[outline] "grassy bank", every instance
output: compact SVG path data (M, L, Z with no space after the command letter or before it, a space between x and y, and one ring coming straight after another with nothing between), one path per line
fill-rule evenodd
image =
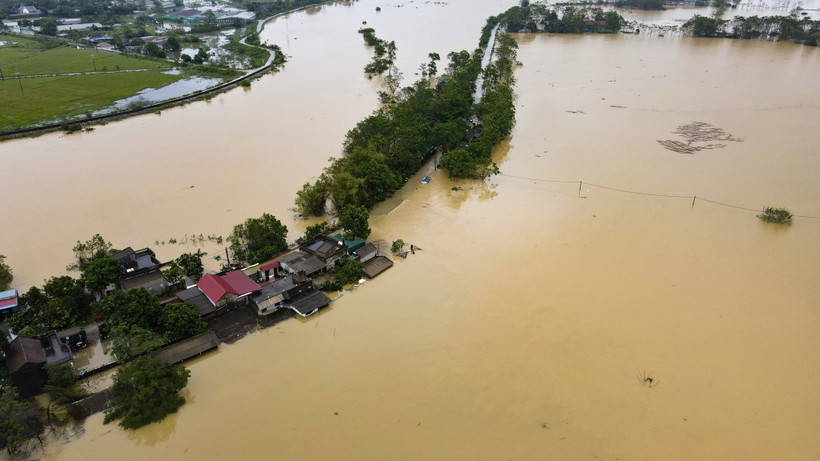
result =
M9 131L40 122L81 114L110 106L114 101L134 95L143 89L160 87L174 82L184 77L183 75L167 75L157 70L152 71L105 74L91 74L70 76L44 77L21 79L8 78L0 82L0 131Z

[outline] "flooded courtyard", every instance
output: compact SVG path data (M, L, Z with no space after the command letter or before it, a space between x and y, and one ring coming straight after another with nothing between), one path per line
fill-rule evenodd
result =
M516 129L494 155L502 173L486 182L451 180L430 165L371 214L372 238L390 241L401 238L424 249L334 302L330 309L306 321L291 319L185 365L193 372L185 393L189 403L162 422L128 433L92 415L78 438L46 445L45 459L113 458L122 459L672 459L812 459L820 456L820 403L819 266L820 228L818 134L820 50L786 43L634 36L570 36L519 35ZM516 3L460 1L446 4L411 2L374 11L377 1L319 8L274 21L262 33L293 56L283 72L212 100L112 124L81 135L52 135L0 144L4 171L17 171L4 185L5 208L23 224L3 232L2 249L19 280L35 283L66 265L73 242L99 232L119 246L143 246L187 233L228 234L232 225L267 211L283 219L296 237L305 225L289 213L295 191L337 154L345 132L375 107L378 84L360 73L370 54L355 31L365 19L380 37L396 40L406 82L427 53L474 47L484 18ZM790 229L760 223L752 210L783 205L799 216ZM678 130L695 122L710 125L733 139L701 141ZM685 154L663 148L664 140L722 145ZM189 248L167 245L155 249L165 260ZM454 32L442 24L455 17L464 22ZM203 243L212 255L221 250L213 243Z

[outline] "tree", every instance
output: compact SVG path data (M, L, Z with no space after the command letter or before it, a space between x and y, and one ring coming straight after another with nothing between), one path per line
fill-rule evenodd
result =
M369 216L369 212L367 208L363 206L349 206L342 209L339 217L340 223L345 230L344 239L353 239L358 238L365 239L370 235L371 231L368 224Z
M68 276L54 277L45 283L42 289L33 287L18 299L20 307L17 313L8 319L8 323L15 331L19 331L28 326L37 334L53 329L59 330L78 324L84 323L91 314L91 306L94 301L94 296L85 291L83 283Z
M80 385L78 372L74 367L68 364L48 364L45 368L47 372L48 378L47 382L43 389L50 397L51 401L60 404L69 404L88 396L88 392L83 389Z
M103 255L84 261L80 266L81 276L80 278L87 288L96 294L100 295L110 284L117 282L119 275L119 261L107 255Z
M40 21L40 30L41 34L46 35L55 36L57 32L57 22L55 18L41 18Z
M268 258L287 249L286 237L288 232L287 227L272 215L265 213L259 218L249 218L242 224L236 225L233 232L228 238L231 250L236 258L252 264Z
M360 262L353 259L348 256L345 256L337 261L334 274L333 279L338 285L342 286L354 283L361 279L363 275L362 266Z
M150 42L145 45L144 49L146 54L153 57L161 58L165 58L166 54L155 42Z
M437 73L437 66L436 62L440 60L440 54L433 52L428 54L430 61L427 65L427 73L430 77L434 77Z
M175 341L202 333L207 330L207 324L201 317L195 305L187 303L173 303L165 306L161 315L161 324L165 335L169 342Z
M297 239L296 243L300 245L306 242L310 241L315 237L329 229L328 228L328 223L325 221L307 227L304 235Z
M122 290L113 291L100 300L97 306L98 312L108 318L112 325L136 325L144 329L150 330L157 324L159 309L159 300L144 288L138 288L126 291Z
M116 359L121 362L125 362L132 358L146 353L156 349L162 345L162 341L154 336L152 331L136 325L119 324L114 326L111 332L112 342L111 350Z
M23 436L24 432L24 427L17 420L17 416L29 407L28 404L19 400L19 394L14 386L0 385L0 440L5 443L9 455L13 455L20 444L25 440Z
M201 278L204 272L204 268L202 262L202 257L207 254L198 249L196 253L185 253L179 256L175 261L185 275L193 277L197 280Z
M170 36L164 46L165 50L171 52L176 52L180 50L181 49L181 45L176 37L172 36Z
M169 414L174 413L185 403L185 398L179 394L187 383L191 372L180 365L173 365L151 356L145 356L121 367L114 376L111 407L106 413L104 423L120 419L119 425L126 429L135 429L163 419Z
M295 202L297 212L303 217L312 216L321 216L325 213L326 203L329 194L326 176L322 175L312 186L308 181L304 184L301 190L297 192L297 196Z
M7 290L10 286L13 279L13 274L12 270L5 262L6 256L0 254L0 291Z
M92 259L110 254L112 246L110 242L108 242L99 234L95 234L92 238L85 242L76 241L78 242L72 249L75 256L75 263L67 267L67 270L75 270L80 268L84 262Z

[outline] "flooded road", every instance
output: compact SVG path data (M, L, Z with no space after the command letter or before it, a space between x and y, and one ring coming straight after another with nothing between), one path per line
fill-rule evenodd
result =
M796 218L791 229L761 224L753 212L685 198L646 196L585 185L579 194L577 181L637 192L704 198L742 207L785 206L799 215L820 216L816 120L820 119L820 98L814 77L820 70L820 50L784 43L619 36L538 36L516 36L520 43L515 128L510 140L494 152L503 174L486 183L448 180L441 171L423 170L372 215L373 238L389 242L399 237L424 249L336 301L330 309L306 321L291 319L191 363L186 406L162 422L131 433L102 424L102 415L91 416L77 441L49 444L45 459L113 458L122 459L636 459L816 459L820 454L816 431L820 424L820 317L816 308L820 293L820 219ZM375 84L358 73L370 55L357 37L335 40L307 35L311 25L331 34L355 28L364 16L380 37L396 39L406 76L430 49L422 42L417 51L400 16L381 24L370 14L375 3L365 1L296 15L265 32L299 47L284 73L255 83L250 92L233 91L212 102L114 124L75 138L54 135L1 145L70 171L95 164L96 180L115 186L142 172L153 179L145 197L113 194L109 207L89 204L103 231L68 217L62 227L75 232L61 248L67 259L71 241L97 231L125 241L193 231L228 232L228 225L265 211L286 217L295 189L337 152L345 131L375 106ZM694 121L708 123L743 141L686 155L666 150L658 140L680 139L673 131ZM143 213L118 227L106 210L138 209ZM20 215L43 224L42 240L50 242L53 224L21 208ZM93 139L108 141L106 155L82 150ZM326 61L338 66L332 84L320 75ZM100 202L94 184L80 183L80 193ZM293 120L309 113L321 134ZM261 166L239 171L245 154ZM464 46L477 42L479 20ZM135 167L104 175L107 167ZM133 141L116 150L117 139Z

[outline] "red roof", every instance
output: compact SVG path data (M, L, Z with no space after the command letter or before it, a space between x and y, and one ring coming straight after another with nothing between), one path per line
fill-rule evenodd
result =
M214 305L216 304L228 293L240 296L251 293L260 289L259 285L254 282L246 275L240 271L234 271L221 276L210 274L206 274L197 284L198 287Z
M271 263L264 265L260 267L260 271L265 272L266 272L273 269L281 267L279 260Z
M0 301L0 309L16 307L18 303L16 298L17 297L9 299L3 300Z

